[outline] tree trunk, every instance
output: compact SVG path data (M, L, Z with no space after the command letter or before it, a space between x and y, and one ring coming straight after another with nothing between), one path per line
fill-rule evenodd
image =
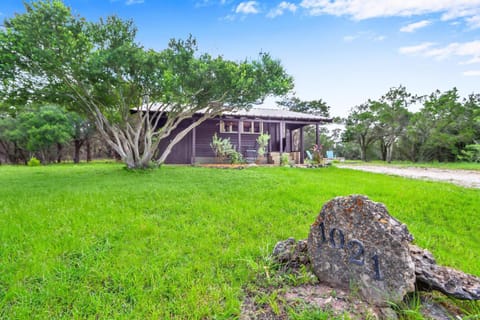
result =
M63 148L62 144L58 143L57 144L57 160L56 158L57 163L61 163L62 153Z
M388 163L391 163L393 154L393 148L394 144L392 143L391 143L386 146L387 152L387 154L386 159Z
M367 160L366 154L367 152L367 145L366 147L363 143L360 147L361 159L362 161L366 162Z
M86 159L87 157L86 161L89 162L92 160L91 148L90 139L86 139L86 154L87 152Z
M81 146L82 146L84 141L79 139L75 140L74 141L74 155L73 160L75 164L78 164L80 161L80 154Z
M387 149L387 145L386 145L384 140L382 139L380 139L380 149L381 153L382 161L387 161L387 153L388 153Z

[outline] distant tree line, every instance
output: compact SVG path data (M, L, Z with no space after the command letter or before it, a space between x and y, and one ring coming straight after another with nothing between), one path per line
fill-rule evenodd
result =
M88 119L57 105L30 105L19 107L0 107L0 163L11 163L15 164L26 163L33 157L37 158L43 163L60 162L64 160L69 160L79 164L81 158L88 161L95 157L111 157L115 155L114 151L105 147L104 143L100 138L93 123Z
M406 160L414 162L425 161L451 162L456 161L473 161L480 162L480 94L471 94L465 98L461 99L456 88L443 92L437 90L429 95L421 96L411 95L404 86L392 88L378 100L369 100L363 104L353 107L345 121L345 130L343 134L343 153L348 158L358 158L364 161L375 159L379 159L389 162L393 160ZM409 110L414 106L420 109L416 113Z

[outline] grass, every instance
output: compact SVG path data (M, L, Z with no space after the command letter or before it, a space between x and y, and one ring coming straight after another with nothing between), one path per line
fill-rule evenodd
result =
M0 319L87 318L173 318L177 319L206 318L235 318L239 315L243 286L253 278L251 263L270 252L277 241L291 237L306 238L311 224L325 202L336 196L352 194L366 194L373 200L385 203L391 214L407 224L419 245L432 251L440 263L480 276L478 257L480 250L480 190L466 189L449 184L405 179L331 167L326 169L254 168L235 170L174 166L165 166L158 170L137 173L124 170L120 164L96 164L90 165L60 165L41 167L0 166ZM480 312L478 302L462 305L470 313Z
M399 161L392 161L390 164L384 161L375 160L375 161L362 162L360 161L347 161L346 163L352 164L373 165L395 166L406 167L436 168L442 169L446 169L459 170L457 169L466 170L473 170L480 171L480 163L470 162L421 162Z

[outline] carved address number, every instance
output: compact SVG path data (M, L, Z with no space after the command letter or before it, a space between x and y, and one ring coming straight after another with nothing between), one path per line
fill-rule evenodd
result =
M323 222L319 225L321 232L322 242L325 243L329 242L331 247L337 249L345 249L345 238L342 230L335 228L331 228L328 233L329 239L327 239L326 234L325 226ZM346 249L350 252L349 259L349 263L361 266L365 265L365 251L364 246L362 242L356 239L352 239L346 243ZM381 276L380 269L380 260L377 254L375 254L370 258L373 260L374 280L384 280Z

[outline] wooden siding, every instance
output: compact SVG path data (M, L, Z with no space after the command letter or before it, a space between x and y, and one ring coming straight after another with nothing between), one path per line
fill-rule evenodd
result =
M239 132L229 133L220 133L220 119L212 119L207 120L196 128L196 136L195 157L202 158L213 158L215 156L210 146L212 138L215 133L222 138L229 138L233 146L246 158L252 155L251 149L257 151L258 147L256 140L260 134L242 133L240 137L241 143L241 148L239 149ZM192 160L192 151L193 135L191 131L178 143L173 147L172 151L165 161L169 164L190 164ZM267 150L269 152L280 152L280 123L263 122L263 131L271 136ZM186 120L181 123L177 129L172 132L172 137L188 126L192 120ZM160 151L165 149L170 139L166 138L161 142L159 147ZM284 136L283 147L286 152L289 145Z
M166 159L165 163L170 164L187 164L191 163L192 147L192 133L190 132L179 142L174 146L171 152ZM179 132L187 127L190 123L190 121L185 121L181 122L179 126L171 133L171 137L175 137ZM167 137L160 142L159 149L162 152L166 148L171 139L172 138Z

